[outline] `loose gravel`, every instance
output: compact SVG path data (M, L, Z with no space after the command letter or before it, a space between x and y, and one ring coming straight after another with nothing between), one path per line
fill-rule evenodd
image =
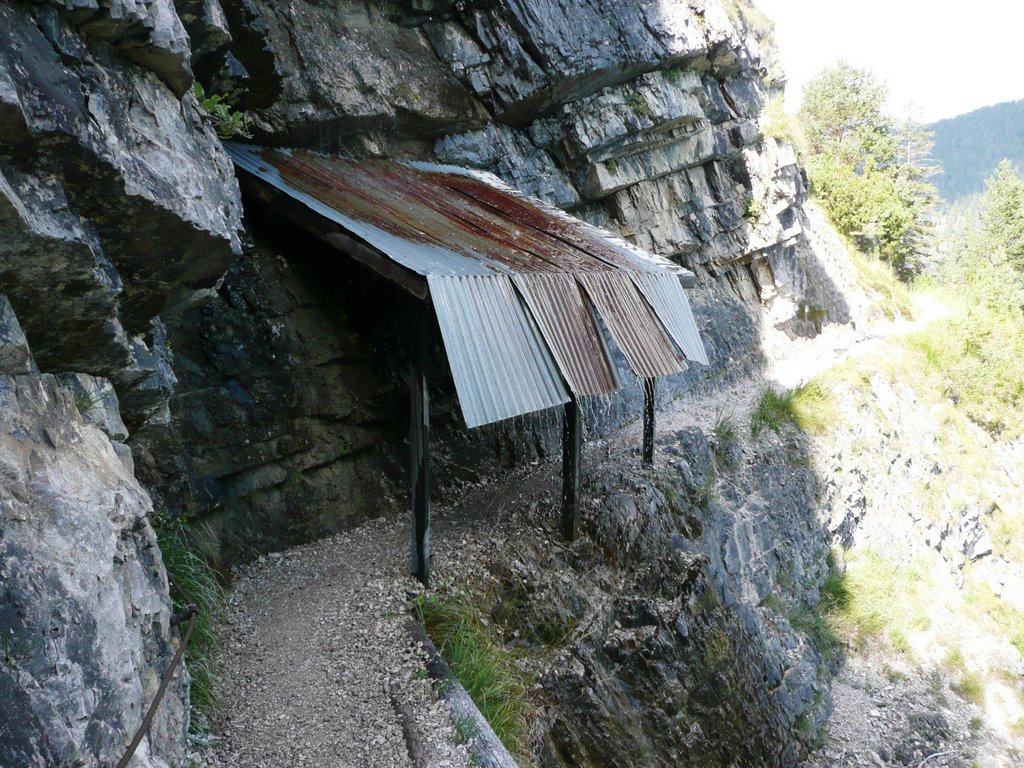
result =
M407 574L408 526L404 520L377 520L335 537L265 557L238 572L230 594L220 661L219 708L213 720L212 745L190 757L198 766L266 767L335 766L339 768L460 768L469 765L466 746L459 743L446 703L437 700L425 672L422 652L410 639L408 606L419 585Z

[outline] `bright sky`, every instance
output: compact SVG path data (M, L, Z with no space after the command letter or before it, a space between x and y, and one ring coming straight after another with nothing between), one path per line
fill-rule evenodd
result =
M889 86L891 96L890 109L901 114L908 101L917 105L916 119L927 122L964 113L989 104L1024 98L1024 0L753 0L775 22L777 43L789 81L785 101L790 112L798 110L804 84L822 69L844 58L857 68L868 69Z

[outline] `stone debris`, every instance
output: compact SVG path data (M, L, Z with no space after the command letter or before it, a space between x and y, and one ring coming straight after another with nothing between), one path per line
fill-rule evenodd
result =
M446 703L437 700L425 672L423 652L412 643L408 628L409 595L418 592L418 584L406 575L406 526L403 521L375 520L347 533L282 553L273 553L238 571L229 601L220 660L219 704L209 745L190 756L198 766L244 768L248 766L337 766L341 768L462 768L469 764L465 745L458 743Z

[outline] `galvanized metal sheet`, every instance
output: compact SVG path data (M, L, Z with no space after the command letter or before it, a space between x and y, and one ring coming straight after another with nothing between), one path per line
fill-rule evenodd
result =
M687 359L707 365L709 361L691 307L677 276L673 275L658 275L651 273L632 273L631 277L668 333Z
M592 395L610 393L620 388L618 381L590 309L574 277L568 274L534 273L514 276L513 282L523 296L546 341L570 389L577 395Z
M465 421L469 428L565 404L570 397L557 366L536 325L529 316L508 277L502 275L480 276L453 276L429 275L428 282Z
M630 278L630 272L610 272L587 273L576 276L587 292L617 345L621 349L633 371L643 379L670 375L684 370L685 366Z

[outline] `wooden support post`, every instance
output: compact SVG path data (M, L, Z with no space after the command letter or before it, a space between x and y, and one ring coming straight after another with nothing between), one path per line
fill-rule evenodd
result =
M646 378L643 380L644 400L643 435L643 463L647 465L653 465L654 459L656 382L655 378Z
M411 496L413 519L412 554L412 574L426 586L429 580L430 534L430 493L431 489L429 451L429 343L430 317L426 308L417 307L411 316L409 333L411 366L410 377L410 412Z
M580 466L582 439L582 414L577 400L573 396L570 401L564 405L563 440L562 534L569 541L574 541L578 534L579 522Z

